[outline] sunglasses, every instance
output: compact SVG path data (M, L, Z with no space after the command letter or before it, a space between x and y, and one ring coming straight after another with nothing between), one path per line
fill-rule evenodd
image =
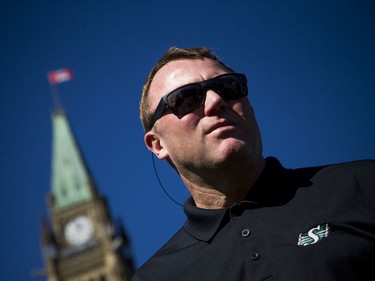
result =
M226 73L204 81L184 85L174 90L168 94L162 97L157 107L152 120L151 127L152 128L155 122L160 119L167 107L174 115L182 116L204 105L206 97L206 93L209 89L215 91L225 101L233 101L241 98L247 96L248 92L246 75L238 73Z

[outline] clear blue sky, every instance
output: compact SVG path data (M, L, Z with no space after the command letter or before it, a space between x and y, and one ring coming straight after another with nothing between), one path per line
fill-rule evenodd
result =
M210 46L234 69L247 74L249 82L249 98L255 109L264 141L264 156L277 156L285 166L290 168L348 161L375 157L375 3L371 0L284 0L258 0L126 1L93 1L53 0L29 1L7 0L0 3L0 221L1 228L0 261L0 280L34 280L29 273L34 269L43 267L39 244L39 215L47 213L45 198L50 189L51 155L51 124L50 113L52 105L46 74L48 70L66 67L74 69L75 79L59 86L62 101L70 117L71 123L101 193L108 198L113 216L121 218L127 229L132 243L136 265L141 265L179 229L185 218L182 209L170 201L161 190L152 169L151 158L143 143L143 132L138 117L138 105L141 88L147 74L156 61L170 46L187 47ZM165 163L158 162L157 166L164 185L176 200L183 202L188 195L181 182Z

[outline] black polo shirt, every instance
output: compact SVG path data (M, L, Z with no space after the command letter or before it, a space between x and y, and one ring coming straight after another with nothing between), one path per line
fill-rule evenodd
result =
M225 209L211 210L197 208L191 198L183 206L188 219L185 224L168 243L164 246L136 272L133 281L159 280L168 281L187 280L191 281L204 280L210 281L267 280L303 281L308 280L375 280L375 161L360 161L329 166L297 169L286 169L274 158L267 158L265 170L245 200Z

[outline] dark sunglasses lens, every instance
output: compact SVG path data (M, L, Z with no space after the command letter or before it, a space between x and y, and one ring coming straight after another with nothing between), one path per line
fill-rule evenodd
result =
M177 115L181 115L189 112L199 107L203 104L205 94L202 88L198 85L188 85L177 90L171 93L167 98L167 103L173 113Z
M247 95L247 88L246 83L247 82L243 81L242 77L238 77L229 75L228 76L220 77L219 78L215 80L213 88L224 100L229 101L238 99Z
M203 105L207 90L211 89L215 91L226 101L230 101L238 99L247 95L247 88L246 79L243 75L227 74L207 81L206 85L202 86L205 81L201 83L187 85L175 90L166 97L166 102L171 111L176 115L183 115L196 109Z

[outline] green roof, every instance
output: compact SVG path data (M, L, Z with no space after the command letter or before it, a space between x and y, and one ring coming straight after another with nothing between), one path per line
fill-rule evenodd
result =
M61 109L60 111L54 112L52 116L53 126L53 137L52 160L52 194L53 198L52 203L53 211L58 211L79 203L90 200L92 197L91 178L86 164L83 158L80 150L70 126L67 116Z

